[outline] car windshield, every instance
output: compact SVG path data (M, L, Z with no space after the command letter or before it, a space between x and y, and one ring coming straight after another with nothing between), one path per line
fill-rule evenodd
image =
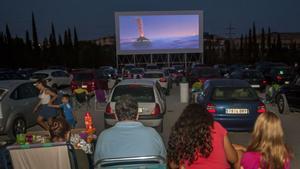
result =
M31 77L31 78L36 79L44 79L48 77L49 75L45 73L34 73Z
M155 99L153 90L152 86L146 86L133 84L131 85L124 85L118 86L114 89L112 97L112 101L115 102L123 95L130 95L135 98L138 102L155 102Z
M132 69L130 72L134 74L140 74L144 72L143 69Z
M220 72L216 69L199 69L197 72L198 76L201 77L220 77Z
M92 73L78 73L74 74L74 80L77 81L90 81L94 79L94 77Z
M144 74L143 78L159 78L163 77L163 73L148 73Z
M258 98L257 94L256 93L252 88L248 87L218 87L214 89L212 95L212 100L257 100Z

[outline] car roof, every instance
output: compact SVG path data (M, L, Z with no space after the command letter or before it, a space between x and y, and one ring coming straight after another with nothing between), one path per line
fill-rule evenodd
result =
M39 73L43 73L47 74L57 71L63 71L65 70L57 69L46 69L42 70L36 71L32 74Z
M212 80L207 80L206 84L207 83L209 83L211 86L216 87L248 87L250 86L248 82L244 80L234 79L210 79Z
M152 80L142 79L125 79L127 80L123 80L116 86L123 85L137 84L141 85L152 86L154 85L156 81Z
M24 83L33 83L32 81L28 80L2 80L4 81L0 81L0 88L8 89L12 89Z
M163 71L157 70L150 70L152 71L148 71L144 72L147 74L156 73L163 73Z

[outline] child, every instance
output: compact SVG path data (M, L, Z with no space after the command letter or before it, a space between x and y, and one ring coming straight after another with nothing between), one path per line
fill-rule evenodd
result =
M59 118L54 119L52 123L49 127L49 132L51 137L51 141L54 142L65 142L69 140L70 134L70 127L68 123L65 119L59 117Z
M48 105L51 107L57 108L61 108L63 110L64 116L69 125L73 128L75 127L76 123L76 117L71 105L70 106L69 99L70 101L70 96L66 94L62 96L62 104L58 105Z
M284 135L280 119L277 115L271 112L267 112L260 115L256 121L252 135L252 139L249 146L248 146L247 150L243 155L241 161L241 168L246 169L256 169L260 168L263 169L290 169L290 165L291 155L286 146L284 142Z

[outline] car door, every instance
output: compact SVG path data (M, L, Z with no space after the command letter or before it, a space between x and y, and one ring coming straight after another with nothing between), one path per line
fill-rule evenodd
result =
M27 125L30 125L35 124L36 119L37 117L37 113L33 113L33 110L36 105L39 101L38 96L39 92L38 91L34 86L33 83L29 82L30 83L25 83L18 86L12 93L10 97L12 99L12 103L11 106L14 112L17 113L22 114L22 115L26 120Z
M157 81L155 85L159 96L158 99L158 100L160 103L162 107L163 112L166 112L166 97L164 93L162 88L158 82Z
M71 77L68 73L64 71L60 71L59 74L61 79L63 83L62 85L67 86L69 86L71 82L72 78Z
M290 87L286 94L286 97L288 101L288 103L290 107L294 107L298 109L300 109L300 103L299 105L300 101L300 76L298 76Z

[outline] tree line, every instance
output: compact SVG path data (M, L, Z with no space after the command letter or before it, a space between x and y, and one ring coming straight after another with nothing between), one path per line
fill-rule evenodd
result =
M8 24L7 23L3 32L0 31L0 56L1 58L0 67L4 68L37 67L59 66L74 67L97 67L103 65L114 65L115 56L115 51L114 47L102 47L91 41L79 41L77 31L75 27L72 29L69 28L65 29L63 36L59 34L57 35L55 31L55 27L53 23L51 23L51 28L50 35L46 37L40 43L38 36L35 18L32 12L32 27L31 36L28 30L25 31L25 39L17 36L13 37Z
M297 43L294 41L289 43L289 46L283 46L281 37L281 33L272 32L269 26L266 32L266 29L262 27L260 33L257 33L255 23L253 23L252 26L246 34L241 34L240 39L225 39L223 47L219 49L215 46L221 42L214 43L214 37L209 37L205 45L206 46L205 50L206 56L206 62L211 63L225 63L229 64L234 63L239 63L252 64L256 62L264 61L268 61L283 62L290 64L300 61L300 52L297 48Z

